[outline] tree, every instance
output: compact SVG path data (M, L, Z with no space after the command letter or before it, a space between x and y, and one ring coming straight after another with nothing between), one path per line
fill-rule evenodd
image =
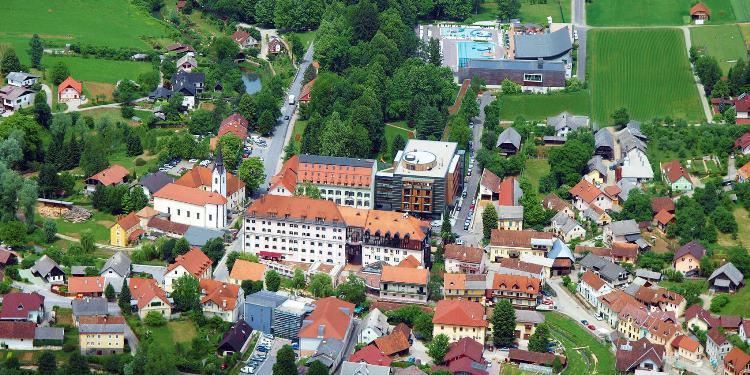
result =
M57 365L55 356L53 352L49 350L44 350L39 357L37 361L37 373L40 375L55 375L57 372Z
M131 300L132 298L127 281L127 279L125 279L122 284L121 291L118 297L118 305L123 312L131 312Z
M729 297L725 294L719 294L721 295L716 295L711 301L710 307L710 311L713 313L719 313L723 307L727 305L729 302Z
M250 192L257 190L264 181L266 176L263 163L259 157L251 157L242 160L238 172L239 178L243 181Z
M265 275L265 284L268 291L274 292L278 291L281 283L281 279L279 274L274 270L269 270Z
M714 86L720 79L722 75L721 69L716 59L712 56L702 55L697 60L695 64L695 69L696 73L704 87L706 94L710 95Z
M728 82L723 80L719 80L714 86L710 96L713 98L720 98L729 99L731 94L731 90Z
M69 70L66 64L62 61L59 61L53 65L50 71L50 78L55 85L58 85L63 82L66 78L70 76Z
M293 350L290 345L285 345L277 352L276 361L272 368L272 375L297 375L297 366L295 362L295 355Z
M174 354L166 351L163 345L149 345L143 374L151 374L172 375L178 373L175 363Z
M173 291L171 295L174 300L175 306L178 310L183 312L198 311L200 310L200 288L198 280L190 274L186 274L174 281Z
M27 229L25 225L19 221L14 220L0 225L0 240L6 244L12 247L19 247L24 245L26 241L26 237Z
M166 320L162 313L161 313L157 311L149 311L146 316L144 320L144 323L149 326L154 327L158 327L163 326L166 324Z
M176 240L173 252L176 255L182 255L187 253L190 249L190 245L188 241L183 237L180 238Z
M211 50L212 56L219 65L224 64L233 64L234 60L239 52L239 46L230 38L225 36L221 36L214 39L213 43L211 45Z
M57 226L56 221L49 219L43 221L43 227L44 239L46 243L50 243L54 242L57 238L56 236L57 232Z
M34 34L31 39L29 43L30 48L29 55L31 62L33 68L40 69L42 68L41 64L41 60L43 55L43 47L42 42L38 34Z
M318 360L315 360L309 367L309 369L307 373L307 375L329 375L330 373L328 367Z
M327 274L321 273L316 273L310 277L308 288L307 288L314 297L318 298L322 298L330 296L334 294L331 277Z
M190 121L188 124L188 128L191 134L201 135L205 135L215 131L215 127L213 121L213 115L210 111L202 109L197 110L192 112Z
M495 208L493 204L487 204L484 208L482 215L483 231L483 237L485 241L489 240L491 235L492 230L498 228L498 215Z
M6 77L8 73L13 72L23 71L24 69L19 60L14 49L10 48L11 49L6 50L0 61L0 72Z
M87 363L86 358L81 355L79 351L73 351L73 353L68 360L67 364L65 366L62 371L62 375L83 375L90 374L90 370Z
M245 296L255 293L262 290L263 288L263 281L245 280L243 280L241 284L241 288L242 288Z
M428 61L432 64L438 66L442 66L442 56L440 50L440 44L438 38L430 38L427 47Z
M705 256L701 258L699 262L700 266L700 271L701 275L707 278L713 273L716 268L716 263L712 260L710 256Z
M501 83L501 90L504 95L520 94L522 91L522 87L518 84L506 78Z
M406 145L406 139L399 133L393 138L391 146L391 151L392 157L395 157L396 153L404 149Z
M126 142L127 146L126 155L129 156L137 156L143 153L143 148L140 137L136 135L131 135L126 137ZM122 116L125 118L131 118L132 116Z
M145 207L148 203L148 198L140 187L135 187L123 195L122 208L127 212L135 212L140 210Z
M337 292L336 294L345 301L358 305L362 305L366 300L366 287L364 282L365 281L353 274L349 274L346 281L338 286Z
M207 241L202 248L202 250L212 261L214 268L216 265L223 256L225 252L225 247L223 239L219 237L213 238Z
M292 288L297 289L301 289L305 288L306 284L306 279L304 274L301 269L296 268L293 275L291 282L291 284Z
M503 299L497 304L496 304L492 314L491 321L493 329L493 344L497 347L510 347L515 339L515 329L516 321L515 312L511 304L507 299Z
M633 189L624 203L621 213L622 220L631 219L636 220L636 222L651 221L652 217L651 206L651 197L638 189Z
M549 345L550 339L550 334L549 329L545 323L541 323L543 324L538 325L534 333L529 339L528 348L529 351L544 353L547 353Z
M521 5L519 0L497 0L498 6L498 19L502 21L506 21L515 18L519 18Z
M47 98L45 90L41 90L36 93L34 100L34 117L36 121L44 127L48 128L51 120L52 116L51 110L47 102Z
M243 141L233 133L229 133L222 136L219 140L219 145L216 147L221 147L221 152L223 157L224 163L229 170L236 170L240 162L243 146Z
M439 334L433 337L432 341L429 343L428 348L427 354L433 359L434 363L438 365L443 364L445 355L447 354L449 346L449 338L444 334Z
M717 229L723 233L736 233L738 230L738 225L734 216L724 205L720 205L711 213L710 217Z
M114 289L111 283L107 283L104 293L107 300L109 301L113 301L115 298L116 294Z
M618 109L610 116L613 120L615 126L625 126L630 120L630 118L627 109L623 107L622 107Z
M431 340L434 327L432 321L433 315L426 313L420 311L420 313L413 321L413 327L415 334L420 336L426 340Z
M298 185L294 193L295 196L305 196L314 199L322 199L321 193L319 188L311 183L310 181L304 181L303 183Z
M93 253L95 249L95 241L92 233L88 231L81 233L80 243L85 253Z

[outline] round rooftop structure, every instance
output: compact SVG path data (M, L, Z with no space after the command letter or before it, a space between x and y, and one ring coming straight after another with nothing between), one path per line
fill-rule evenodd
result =
M435 167L437 162L437 158L435 154L427 151L418 151L410 151L405 153L402 159L403 165L405 169L417 171L424 171L429 170Z

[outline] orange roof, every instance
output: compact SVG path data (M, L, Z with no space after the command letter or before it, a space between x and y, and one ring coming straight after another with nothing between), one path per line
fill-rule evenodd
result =
M135 214L140 218L149 218L149 219L159 214L157 213L160 213L150 206L146 206L139 211Z
M130 174L128 170L120 165L114 164L108 168L88 178L90 180L95 180L105 186L121 183L123 182L124 178Z
M220 138L224 135L228 133L234 134L242 140L244 140L247 138L248 130L248 122L240 113L236 113L229 116L222 121L218 131L217 137Z
M420 285L427 285L428 281L429 273L428 269L413 269L405 270L404 267L384 265L381 274L381 282L390 282Z
M671 222L674 218L675 215L665 210L662 210L655 215L654 218L659 224L666 225Z
M306 162L300 157L297 170L298 178L298 182L309 181L315 184L319 184L345 186L369 187L373 181L372 176L373 171L371 167L366 167L360 166L330 163L323 164L323 163ZM308 155L306 160L311 160Z
M521 291L533 294L539 293L541 285L541 280L536 278L520 275L500 274L496 273L492 285L494 290L507 291Z
M138 278L130 278L128 281L129 288L132 298L137 300L137 304L139 308L143 308L152 302L154 298L158 298L163 302L168 305L170 304L164 291L160 288L159 288L154 279Z
M484 249L475 247L465 246L453 244L449 244L444 247L444 259L454 259L462 262L473 263L481 263L482 259L484 256Z
M315 78L304 85L301 90L299 98L300 101L305 102L310 101L311 97L310 98L310 94L315 82Z
M180 177L174 184L193 188L208 187L212 187L212 170L206 167L196 166ZM227 173L227 195L232 195L246 185L241 181L237 177L237 176L231 173Z
M653 213L657 213L660 211L665 210L671 212L675 212L675 204L671 197L654 197L651 201L651 207Z
M639 302L632 296L619 289L616 289L598 298L602 305L609 307L612 311L619 314L626 306L631 305L635 306L635 308L645 308L644 305Z
M687 172L681 165L679 160L672 160L672 161L662 164L661 168L663 173L668 180L672 183L679 181L680 177L684 177L690 183L690 176Z
M411 345L406 337L403 332L399 331L395 331L390 334L379 338L374 341L375 346L383 352L384 354L389 356L409 349Z
M462 300L439 300L436 306L432 324L438 324L462 326L475 327L487 327L488 323L485 316L485 310L484 306L477 302Z
M299 162L299 155L294 155L284 163L280 172L270 178L269 191L274 190L279 185L283 186L287 190L293 193L296 189L297 183L297 173Z
M240 288L238 285L227 283L211 279L200 279L200 285L202 297L201 304L212 302L224 311L230 311L234 310L236 306Z
M356 208L345 206L339 206L338 208L347 226L361 228L365 228L367 221L367 216L370 210Z
M130 212L129 214L122 216L117 220L117 224L122 228L125 230L127 230L139 224L140 219L136 216L135 212Z
M586 202L589 203L593 202L598 196L602 194L602 191L597 188L597 187L586 180L582 179L581 181L572 188L570 190L571 195L579 197Z
M167 266L167 272L171 271L181 265L188 272L197 278L198 278L211 266L212 262L199 248L194 247L185 254L177 256L174 263Z
M699 342L685 335L681 335L683 336L679 336L672 341L672 346L676 348L682 348L690 352L694 353L698 350L700 346Z
M724 364L725 368L729 367L734 369L736 374L744 374L743 370L747 368L750 363L750 355L749 355L737 347L733 347L726 355L724 359Z
M202 190L202 189L185 186L174 183L169 183L157 192L153 194L154 198L161 198L201 206L209 204L222 205L227 203L227 199L218 193Z
M635 259L638 255L639 248L637 244L619 241L614 241L612 244L611 253L610 251L611 256L618 257L622 257ZM596 255L601 255L600 253Z
M69 87L74 89L75 90L80 93L82 92L82 83L77 81L70 76L69 75L58 87L58 94L62 93L65 89Z
M590 270L587 270L582 277L582 281L584 282L596 290L600 290L606 283L601 277Z
M493 246L520 247L525 248L531 248L531 239L547 239L551 240L554 238L554 234L549 232L541 232L530 230L510 230L492 229L490 243Z
M104 291L106 284L103 276L84 276L82 277L70 277L68 283L68 289L69 293L73 294L84 293L101 293Z
M704 13L710 16L710 11L707 6L700 2L696 4L690 9L690 15L694 15L698 13Z
M116 315L100 316L82 316L78 317L79 324L125 324L125 320L123 316Z
M340 300L334 297L326 297L316 301L314 310L304 321L299 333L299 338L334 338L340 340L344 339L351 321L355 305L345 301Z
M312 221L317 219L321 219L327 222L331 222L344 224L344 220L335 203L331 201L319 199L314 199L302 196L295 196L289 197L283 196L265 195L255 201L246 209L246 214L251 217L267 217L301 219Z
M608 195L609 197L613 198L615 197L622 192L622 189L616 185L609 185L611 186L606 186L604 189L604 193Z
M444 285L444 289L458 290L462 290L473 289L467 287L467 281L472 282L481 282L481 289L484 290L487 276L486 274L475 274L453 273L443 273ZM475 288L479 284L473 283Z
M398 265L398 267L407 268L417 268L421 266L421 264L413 255L409 255L401 261Z
M744 179L750 179L750 162L747 163L737 170L737 174Z
M430 225L415 217L392 211L369 210L365 229L372 234L384 236L389 232L392 238L397 235L401 238L409 237L411 239L421 241L426 237L426 233L422 228Z
M231 279L240 280L247 280L260 281L264 280L264 276L266 268L266 266L262 264L248 261L243 259L237 259L233 266L229 276Z

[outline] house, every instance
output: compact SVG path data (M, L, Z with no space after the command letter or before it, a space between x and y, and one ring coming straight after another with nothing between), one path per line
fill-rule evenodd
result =
M179 72L180 71L190 72L199 66L193 54L191 53L187 53L176 61L176 66Z
M103 276L113 276L115 275L124 278L128 277L131 271L131 261L129 257L122 251L118 251L107 260L101 270L100 275Z
M390 334L375 339L373 343L381 352L387 356L395 356L399 357L408 355L411 343L407 334L403 331L394 329Z
M493 303L498 303L504 299L509 301L514 308L521 309L535 309L539 301L541 288L541 280L525 276L501 274L495 273L490 287L487 293L488 298L491 298Z
M567 134L589 126L589 118L586 116L579 116L573 115L567 112L564 112L556 116L547 118L547 125L555 128L555 136L567 138Z
M679 160L673 160L664 164L663 162L661 166L662 176L665 182L674 192L682 192L691 191L693 188L691 177L687 171L682 166Z
M433 324L433 337L439 334L444 334L448 337L450 342L456 342L465 337L470 337L484 346L486 333L488 323L484 306L477 302L461 300L439 300L435 308L435 312L432 320Z
M222 120L216 137L211 138L210 142L210 146L213 151L215 149L219 139L228 134L232 134L238 137L240 140L245 141L248 137L248 128L249 122L240 113L235 113Z
M370 365L381 366L390 366L393 361L390 357L386 355L379 349L374 345L370 344L350 355L348 359L349 362L358 363L365 363Z
M556 357L558 358L564 367L566 361L565 357L559 357L551 353L544 353L534 352L520 349L510 348L508 355L508 361L517 364L527 364L548 367L552 367Z
M602 157L603 159L612 160L614 159L614 139L612 133L606 127L598 130L595 134L595 155Z
M316 80L314 79L313 79L308 82L304 84L300 92L299 101L301 103L309 103L311 99L311 95L312 89L314 86Z
M533 335L536 330L536 328L539 324L544 323L545 319L544 315L537 311L527 310L520 310L516 309L515 312L516 320L515 337L519 339L528 340ZM490 312L487 316L491 316Z
M82 87L82 83L77 81L69 76L58 86L58 102L67 102L71 100L78 100L83 98Z
M467 300L484 304L488 275L484 274L447 273L443 276L444 281L443 286L443 295L446 300Z
M736 176L736 180L741 183L746 182L750 180L750 162L748 162L737 170Z
M9 72L6 76L7 83L12 86L29 88L36 84L39 78L39 76L24 72Z
M391 368L387 366L383 365L376 365L367 363L363 361L359 362L345 361L341 364L340 373L342 375L389 375L391 372Z
M0 346L12 350L32 350L34 347L33 342L36 336L35 335L36 325L34 322L24 321L0 321Z
M110 229L110 244L114 246L124 247L129 245L130 243L138 240L145 232L144 230L140 228L140 221L135 212L130 212L129 214L120 216L114 225Z
M445 272L452 273L456 273L479 274L484 273L485 263L484 249L480 248L453 244L444 245Z
M457 76L460 82L477 77L484 79L488 86L500 87L503 81L507 79L520 85L523 92L544 93L565 88L566 74L566 64L561 61L548 61L540 60L530 61L507 59L492 60L467 58L459 64Z
M685 335L682 335L673 340L672 344L673 352L680 357L694 364L700 363L703 359L703 350L699 342Z
M363 322L362 329L358 336L358 343L365 344L369 344L378 338L388 334L390 327L387 321L387 317L378 308L371 310Z
M690 10L690 16L694 23L698 25L704 24L708 20L710 19L710 10L706 5L700 2L692 6Z
M496 144L496 148L498 148L501 155L508 156L514 155L519 152L521 144L521 136L513 127L508 127L499 134Z
M108 355L120 353L124 350L125 342L125 319L121 316L107 316L103 317L82 317L79 323L79 341L80 351L82 355Z
M276 36L270 36L270 40L268 42L268 52L275 55L280 53L285 47L284 43L281 40L281 39Z
M244 319L254 330L269 334L274 333L279 336L280 332L273 332L274 321L278 310L288 299L286 296L264 290L246 296L244 306L243 314ZM299 314L295 314L298 316L306 314L304 310ZM299 329L299 325L292 323L297 329ZM294 303L297 301L289 301ZM295 321L292 318L291 322ZM301 325L301 318L299 322ZM284 314L278 314L280 316Z
M18 263L18 259L17 255L13 252L1 246L0 247L0 269L10 265L14 265Z
M660 211L654 216L652 224L661 230L661 231L666 232L667 226L675 220L675 215L672 213L665 210Z
M75 297L80 298L85 296L90 297L95 297L102 296L106 285L105 282L104 277L100 276L84 276L80 277L70 277L68 281L68 294Z
M130 173L127 169L117 164L113 164L113 165L97 173L86 179L86 193L93 193L98 186L113 186L128 182Z
M632 219L630 220L612 221L609 226L605 227L603 233L606 241L611 243L618 242L637 242L641 237L641 233L637 223Z
M721 363L732 347L731 343L727 339L726 337L718 328L714 327L707 332L706 339L706 353L709 359L713 363Z
M520 205L509 206L505 206L501 205L496 208L497 213L498 217L498 228L504 230L523 230L523 217L524 207Z
M617 349L615 355L616 362L615 367L617 371L625 372L629 372L637 370L660 371L663 369L665 353L665 348L663 345L653 344L643 337L635 341L619 340L616 344Z
M620 167L615 170L617 181L624 180L633 184L637 185L643 182L653 179L653 171L647 156L646 157L647 145L646 143L647 137L641 133L639 123L631 122L623 129L617 133L617 140L620 145Z
M33 104L35 96L35 92L29 88L9 85L0 87L0 105L1 103L0 109L4 109L10 111L15 111L20 109L29 107Z
M163 219L155 216L150 218L146 223L146 227L152 235L165 235L169 237L176 238L180 238L184 236L190 226L178 223Z
M623 311L629 304L639 309L645 309L645 307L632 296L619 289L616 289L598 298L598 302L597 315L601 316L606 321L613 327L617 327L619 319L619 313Z
M406 368L395 368L393 374L394 375L426 375L426 373L420 369L415 365L412 365Z
M730 261L717 269L712 273L708 279L709 284L711 289L716 292L735 292L744 285L744 276Z
M253 330L244 320L241 319L236 321L228 331L224 335L217 348L217 353L221 356L226 356L238 353L244 353L250 341L251 334Z
M318 350L325 340L331 340L346 341L351 333L352 327L353 316L355 305L338 299L334 297L326 297L316 301L314 309L303 321L299 331L300 345L300 350L309 350L313 351Z
M737 124L746 124L750 123L750 95L747 93L743 93L738 96L734 103L734 106L736 114L736 120L735 118ZM742 147L744 153L746 147Z
M3 300L2 310L0 310L0 321L10 320L21 321L27 321L39 324L44 320L45 314L45 307L44 305L45 297L35 292L27 293L12 292L4 295Z
M684 314L687 303L684 297L678 293L666 289L661 287L651 286L652 287L640 286L634 295L635 299L651 309L653 311L661 310L667 312L673 312L677 318L681 318Z
M687 276L696 275L700 272L700 260L706 253L706 249L698 241L694 240L680 247L675 253L673 260L673 268Z
M564 242L557 238L553 243L551 250L547 253L546 260L552 260L550 275L557 276L568 275L574 268L575 257L569 247Z
M249 32L241 29L237 29L232 35L231 38L238 44L241 49L252 48L257 47L259 43L256 39L251 36Z
M569 190L573 198L573 206L580 211L586 210L592 206L596 206L604 210L612 209L612 199L593 184L583 178L582 180Z
M72 312L75 323L77 326L79 323L81 318L88 317L103 317L108 315L108 303L105 298L97 297L84 297L86 298L72 300Z
M229 275L229 282L233 284L240 285L244 280L257 281L264 281L265 272L267 267L263 264L249 261L242 259L237 259L235 262Z
M178 256L175 261L167 266L164 276L164 283L165 291L169 293L173 291L173 282L187 273L198 279L210 279L212 274L212 261L199 249L194 247L185 254Z
M655 283L661 281L662 275L660 272L657 272L645 269L637 269L635 273L635 277L641 278L650 282Z
M229 322L233 322L237 320L240 314L240 311L244 304L244 294L242 289L238 285L205 278L199 281L201 292L201 298L200 302L202 307L203 313L206 317L218 316L223 320Z
M651 201L651 207L654 214L664 211L674 214L676 209L675 203L673 199L669 197L654 197Z
M48 283L53 284L64 284L65 278L65 274L61 267L53 260L46 255L44 255L38 259L30 269L32 274L43 279Z
M171 304L167 297L165 292L159 287L154 279L149 279L132 277L128 279L128 285L132 300L132 312L137 313L142 320L146 317L148 313L153 311L162 315L165 319L169 320L171 316Z
M740 152L741 154L745 155L750 153L750 133L746 132L741 136L736 139L734 143L734 148ZM750 95L745 96L750 102Z
M626 263L635 264L638 254L638 246L635 244L623 242L613 242L611 247L593 247L577 245L574 252L581 254L588 252L602 257L611 258L616 262L621 263Z
M200 72L190 72L183 70L179 70L171 77L172 91L175 93L180 93L183 97L182 107L187 110L193 109L197 103L196 97L204 91L205 85L205 74Z
M586 235L586 231L581 224L574 219L570 217L564 212L560 210L551 220L551 228L554 233L565 242L569 242L574 239L583 239Z
M572 218L575 214L572 208L568 202L562 199L554 193L549 193L542 201L542 206L547 210L552 210L556 212L563 212Z
M312 356L308 357L310 362L318 361L320 362L329 369L334 368L342 361L345 348L342 340L341 340L331 338L322 340Z
M423 268L413 269L405 269L404 267L385 265L382 269L380 281L380 288L379 299L388 301L408 303L419 303L426 304L428 295L427 288L429 280L429 270Z
M466 337L457 342L451 343L444 358L444 364L440 366L433 366L433 371L442 370L454 374L487 375L488 362L483 357L483 345L470 338Z
M641 338L645 338L652 343L660 345L664 345L667 354L671 356L671 342L678 336L682 334L682 329L673 313L661 311L653 311L649 312L646 308L635 305L626 305L619 314L617 329L622 336L631 341Z
M171 52L177 54L182 54L190 52L195 53L195 49L190 45L180 43L177 43L170 45L166 48L167 52Z
M749 355L739 348L732 348L726 355L723 362L723 375L746 375L750 373L750 355Z
M157 172L144 175L139 181L139 184L142 188L145 194L150 200L153 199L153 194L155 193L168 184L172 183L176 180L165 172L161 171L157 171Z
M541 232L530 230L509 230L493 229L491 233L490 244L490 262L499 262L501 258L518 258L523 254L546 256L546 253L551 249L554 242L554 234L547 232Z
M525 262L517 259L504 258L499 262L499 266L496 270L498 273L525 276L537 278L543 281L550 276L545 270L545 267L541 265Z
M600 185L604 184L607 180L608 168L604 165L602 157L598 155L594 155L588 162L585 171L584 179L589 182L596 185Z
M579 263L582 271L586 271L591 270L602 278L612 286L616 288L624 285L628 280L628 272L622 267L614 263L611 258L607 258L590 253L589 252Z
M747 343L750 343L750 319L743 319L742 324L740 325L738 334L743 341Z
M583 275L577 287L578 293L596 309L598 309L599 297L612 291L612 287L606 283L607 282L589 268Z

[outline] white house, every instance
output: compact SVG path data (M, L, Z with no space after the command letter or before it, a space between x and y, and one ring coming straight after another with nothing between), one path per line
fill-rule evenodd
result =
M186 274L191 275L199 280L204 279L210 279L212 274L212 262L199 248L193 248L188 253L178 256L175 260L175 262L170 264L166 269L164 275L164 288L170 294L173 290L173 282Z
M564 211L560 211L551 219L551 227L554 233L565 242L569 242L575 238L582 239L586 236L586 231L581 224L569 216Z
M25 87L27 88L33 86L38 80L39 76L24 72L10 72L6 77L8 85L19 87Z
M82 99L83 94L82 89L82 83L77 81L71 77L67 77L58 87L58 102L66 102L72 100L77 100Z
M14 111L31 106L33 104L35 93L31 90L25 87L21 87L9 85L0 88L0 101L3 109Z
M486 259L483 248L465 246L453 244L447 244L444 249L445 268L446 272L451 273L481 274L484 273Z
M576 185L570 189L570 192L573 197L573 201L574 207L580 211L584 211L592 206L596 206L603 210L608 210L612 208L613 204L613 200L603 191L585 179L583 179Z
M360 332L358 338L358 343L366 345L383 336L387 335L389 332L390 326L387 321L387 317L378 309L376 308L369 312L362 324L364 328Z
M612 291L612 287L598 275L589 269L583 275L578 285L578 291L596 310L599 305L599 297Z
M201 305L204 316L209 317L216 316L227 322L233 322L237 321L241 310L244 305L244 294L239 285L227 283L210 279L200 279Z
M35 337L36 329L36 325L34 322L24 321L0 321L0 345L1 347L13 350L33 350L34 346L33 344Z

